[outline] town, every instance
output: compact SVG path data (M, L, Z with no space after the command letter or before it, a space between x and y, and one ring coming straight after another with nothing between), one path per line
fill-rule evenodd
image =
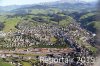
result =
M19 60L21 61L27 59L27 60L34 59L38 59L39 62L39 57L47 57L45 56L50 57L58 57L56 58L63 57L67 57L69 56L73 58L80 57L87 57L91 56L91 57L95 58L95 54L97 50L95 47L95 43L94 39L96 35L97 34L93 34L93 33L88 31L81 27L79 23L73 22L72 23L68 25L70 26L64 27L58 25L54 25L44 24L32 27L20 26L18 27L21 29L14 32L11 32L13 31L6 33L8 34L2 33L0 34L3 34L1 39L3 38L2 42L6 43L2 45L1 44L1 48L7 48L4 50L0 50L0 57L4 59L5 58L16 58L20 59L22 58L22 60ZM86 64L82 64L82 62L78 61L74 61L72 62L66 63L65 62L65 66L68 65L73 64L75 62L80 62L77 64L81 65L80 64L87 66L90 66L94 64L88 63L90 64L84 63ZM13 61L9 61L9 63L11 63L17 66L21 66L21 63L18 61L14 62ZM48 65L47 63L42 63L43 65L44 66ZM41 64L41 62L37 63L40 64L35 66L40 66ZM55 64L56 63L52 64L54 65L50 64L49 65L50 66L54 66ZM61 66L64 66L64 64L61 63ZM7 49L9 48L9 50L5 50ZM35 65L33 62L33 66Z
M48 0L10 0L1 0L0 3L0 66L97 66L95 64L99 58L100 48L99 41L98 36L99 38L97 31L99 31L100 26L100 22L97 15L99 15L99 12L97 8L97 1L93 2L87 2L87 0L56 0L52 1ZM40 1L43 3L39 3L39 1ZM47 1L46 2L42 2L43 1ZM34 3L37 2L37 4Z

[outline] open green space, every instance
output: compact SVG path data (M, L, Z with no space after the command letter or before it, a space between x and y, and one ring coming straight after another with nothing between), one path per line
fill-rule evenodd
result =
M21 62L23 66L33 66L28 62L23 62L25 61Z
M9 63L4 61L3 60L3 59L0 59L0 66L14 66Z

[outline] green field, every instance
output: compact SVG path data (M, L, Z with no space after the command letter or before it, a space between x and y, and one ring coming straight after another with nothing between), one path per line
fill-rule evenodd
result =
M98 29L100 29L100 21L96 21L95 24L95 26L94 27Z
M0 61L0 66L14 66L9 63L5 62L4 62L1 58Z
M0 62L0 66L12 66L10 63L4 62Z
M30 63L26 62L21 62L23 66L32 66Z
M5 32L9 32L11 30L15 30L16 28L15 27L18 23L20 20L19 18L9 18L11 19L7 19L4 24L5 26L3 30Z

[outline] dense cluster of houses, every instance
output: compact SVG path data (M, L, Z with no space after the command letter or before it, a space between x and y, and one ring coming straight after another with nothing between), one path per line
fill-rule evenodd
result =
M72 47L74 43L77 44L81 45L85 45L89 46L90 43L94 44L93 43L95 42L91 41L94 37L95 35L96 34L91 34L93 33L87 31L83 28L80 27L80 24L76 23L71 23L69 26L65 27L60 26L56 25L54 25L44 24L31 27L27 27L21 28L20 26L20 30L18 30L15 32L10 32L6 34L3 33L2 37L3 36L7 35L6 36L5 40L7 44L8 43L9 43L8 45L12 47L27 47L35 45L40 45L38 44L45 45L55 45L55 44L59 45L68 44Z
M52 57L63 57L68 56L73 57L73 58L77 56L80 57L84 57L93 56L93 53L87 48L85 47L89 47L94 46L95 43L94 38L97 35L95 34L94 34L88 31L81 27L79 23L73 22L75 23L71 23L69 26L63 27L58 25L54 25L44 24L31 27L22 26L25 28L21 28L20 26L20 30L18 30L14 32L10 32L6 34L1 32L0 31L0 36L3 36L5 41L7 45L4 47L13 47L17 48L13 51L9 51L7 52L14 53L19 53L23 54L27 53L34 54L46 54L48 55L49 53L49 58L52 54ZM54 48L53 49L47 48L31 48L33 47L31 46L40 45L56 45L54 44L59 45L67 44L70 47L66 48L60 49ZM84 64L81 63L83 62L77 61L79 65L76 64L76 66L91 66L91 63L90 65ZM22 49L17 49L18 46L18 48L20 47L32 47L30 48L24 50ZM5 58L9 55L5 55L6 51L5 53L1 54L0 55L3 58ZM66 64L65 65L66 66L66 65L70 65L75 63L77 62L73 60L73 62ZM54 63L53 65L51 64L50 66L54 66ZM65 66L63 65L61 65L61 66ZM41 63L44 64L46 63ZM44 66L46 65L41 65ZM2 34L4 35L1 35ZM83 65L80 65L81 64Z

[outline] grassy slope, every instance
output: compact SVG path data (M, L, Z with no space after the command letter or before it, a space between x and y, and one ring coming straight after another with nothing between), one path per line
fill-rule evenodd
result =
M0 62L0 66L12 66L12 65L6 62Z
M100 22L98 21L99 22L95 22L95 27L94 25L95 28L100 29Z
M55 8L50 8L48 9L31 9L31 12L29 13L34 14L40 14L38 13L43 14L47 14L49 12L50 13L54 13L55 11L55 13L59 12L59 9Z
M6 20L4 24L5 26L3 30L5 32L9 32L11 30L16 30L16 28L15 27L20 20L19 18L10 18Z
M70 24L70 23L74 21L74 19L72 17L68 16L67 17L65 20L60 21L59 25L60 23L60 25L65 27Z
M4 22L6 18L7 20L7 17L5 16L0 16L0 22Z
M1 59L0 60L0 66L13 66L9 63L5 62Z
M23 66L32 66L30 63L26 62L21 62Z

